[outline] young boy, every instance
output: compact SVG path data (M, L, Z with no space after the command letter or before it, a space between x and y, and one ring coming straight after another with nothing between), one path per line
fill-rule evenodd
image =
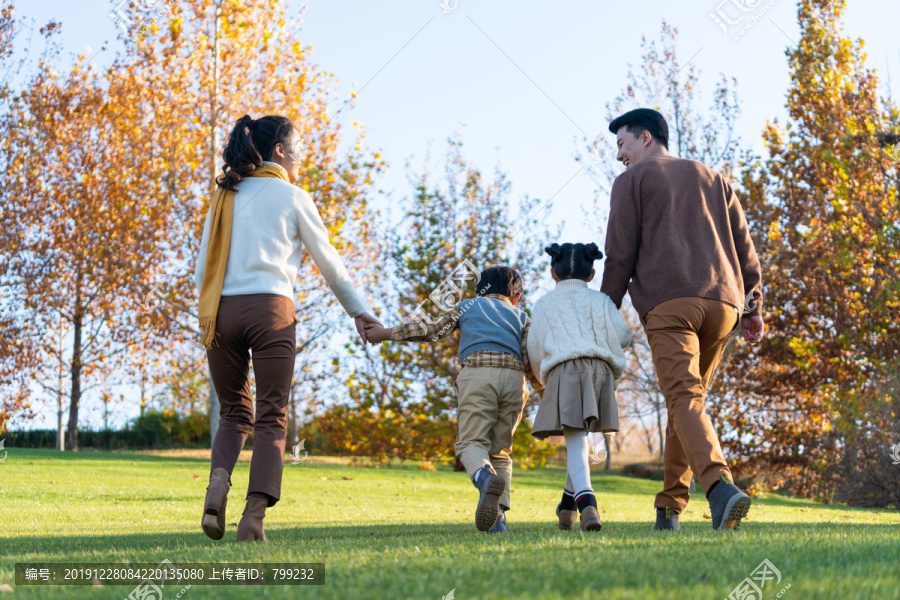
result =
M528 377L537 392L544 388L533 375L526 347L531 318L516 306L522 295L522 278L515 270L504 266L493 266L481 272L477 297L463 301L431 323L419 320L388 328L372 325L366 327L367 339L373 344L388 340L422 342L448 336L456 328L460 329L459 357L462 367L455 384L457 392L459 441L455 446L456 453L480 493L475 515L476 526L481 531L507 533L505 513L510 507L510 489L512 469L511 453L513 436L520 421L529 393L525 382Z

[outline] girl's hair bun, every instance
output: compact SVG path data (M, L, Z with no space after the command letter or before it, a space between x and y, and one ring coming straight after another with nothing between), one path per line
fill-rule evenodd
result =
M578 279L587 280L591 275L594 261L603 257L602 253L596 243L583 244L579 243L575 244L571 243L555 244L546 247L545 251L551 256L551 265L560 280L571 279Z
M584 246L584 254L586 259L590 261L598 260L603 258L603 254L595 243L590 243L585 245Z

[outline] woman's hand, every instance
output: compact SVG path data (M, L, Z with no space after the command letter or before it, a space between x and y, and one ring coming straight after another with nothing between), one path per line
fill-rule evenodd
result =
M364 343L368 342L366 330L366 325L375 325L382 327L381 322L368 313L365 313L355 318L355 325L358 333Z

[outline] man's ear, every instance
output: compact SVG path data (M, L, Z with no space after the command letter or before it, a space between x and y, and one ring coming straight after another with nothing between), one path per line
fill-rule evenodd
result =
M515 306L516 305L517 305L523 294L522 293L518 293L510 298L511 303Z

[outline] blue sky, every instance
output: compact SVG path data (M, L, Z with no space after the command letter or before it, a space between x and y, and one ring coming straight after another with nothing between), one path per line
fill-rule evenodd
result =
M592 199L594 186L585 172L561 189L580 166L573 159L577 140L606 132L605 106L626 84L627 63L639 62L641 35L656 38L663 18L680 31L679 55L683 64L690 59L702 70L701 87L708 94L720 72L738 79L743 113L736 127L744 144L760 148L759 136L768 119L782 117L789 78L784 51L797 40L796 3L786 0L693 0L680 2L643 0L639 3L506 1L443 0L456 9L444 14L438 0L393 0L389 3L354 0L310 0L305 7L302 43L314 46L313 61L339 77L342 91L363 87L355 107L340 118L365 124L370 147L381 150L392 165L379 186L400 196L408 190L403 166L406 158L421 159L431 141L438 152L449 135L462 128L467 156L489 171L499 160L510 175L515 197L525 194L546 199L559 191L550 220L567 219L566 238L586 236L577 207ZM17 9L41 24L51 18L63 22L62 40L67 54L108 46L94 61L107 64L120 46L117 28L108 13L117 2L86 0L74 2L28 0ZM900 78L900 54L890 29L900 18L900 3L849 1L844 31L865 40L870 64L883 75L888 63ZM771 4L766 14L735 43L709 17L718 6L727 16L741 15L733 3L760 4L749 16ZM288 12L299 12L294 2Z
M581 166L573 160L577 141L606 131L605 107L626 85L627 63L639 63L641 35L656 39L663 18L679 29L679 56L683 64L691 58L701 72L701 89L709 95L720 72L737 78L743 111L736 128L744 145L760 149L760 135L768 119L784 117L785 96L790 80L784 51L799 39L795 2L785 0L684 0L680 2L654 0L626 3L587 1L505 1L443 0L452 10L444 14L438 0L371 2L343 0L310 0L305 6L302 44L313 45L312 61L341 78L339 88L346 96L355 84L360 92L355 107L340 118L360 122L366 126L369 148L381 150L391 165L378 184L395 202L408 192L404 162L420 163L431 142L436 153L442 150L446 138L461 128L468 158L489 172L499 160L513 185L513 198L527 194L545 200L556 194L553 211L544 214L552 225L565 220L564 241L591 241L581 211L595 196L595 185L585 172L571 179ZM62 22L62 43L67 56L108 45L94 62L107 65L121 45L115 38L119 31L108 14L116 3L103 0L18 0L16 9L40 25L51 19ZM894 82L900 77L900 59L894 29L900 18L900 3L850 0L843 28L848 35L865 39L869 64L886 83L885 70L889 65ZM709 15L718 8L733 19L742 13L734 7L741 2L756 6L747 16L768 9L737 42L730 40Z

